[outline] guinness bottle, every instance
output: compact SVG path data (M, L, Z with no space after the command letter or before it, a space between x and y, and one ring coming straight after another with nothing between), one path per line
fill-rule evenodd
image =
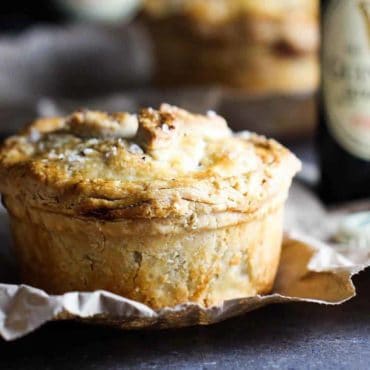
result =
M328 0L322 2L322 86L320 96L319 154L321 169L321 183L320 188L323 199L329 202L337 202L370 197L370 0Z

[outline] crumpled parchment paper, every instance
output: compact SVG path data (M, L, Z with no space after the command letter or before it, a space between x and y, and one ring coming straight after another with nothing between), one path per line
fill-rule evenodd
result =
M370 253L358 260L356 247L339 254L336 247L324 241L338 218L337 213L334 217L323 208L313 195L300 185L295 184L292 188L286 211L286 225L291 231L286 232L279 270L273 292L269 295L236 299L223 302L220 306L205 309L196 304L187 304L156 310L142 304L105 291L85 292L72 292L57 296L49 295L43 291L30 286L14 284L0 284L0 335L7 340L14 340L31 332L50 320L76 319L97 324L111 325L122 329L167 328L212 324L259 308L272 303L297 302L311 302L323 304L340 304L356 295L355 288L350 278L370 264ZM10 240L6 223L6 216L2 212L1 233L3 243L1 247L0 262L1 270L0 279L10 282L14 281L14 266L8 252L8 245ZM306 210L302 217L302 206Z

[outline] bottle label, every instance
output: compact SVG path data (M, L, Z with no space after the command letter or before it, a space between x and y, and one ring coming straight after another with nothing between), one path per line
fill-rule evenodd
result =
M323 49L322 53L323 83L323 95L326 111L329 130L342 147L356 157L366 160L370 160L370 0L330 0L326 9L323 20Z

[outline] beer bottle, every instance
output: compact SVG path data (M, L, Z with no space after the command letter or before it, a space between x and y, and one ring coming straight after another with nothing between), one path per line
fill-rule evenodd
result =
M321 170L321 177L320 190L323 199L329 202L337 202L370 197L370 0L328 0L321 1L322 19L322 49L321 53L322 69L322 80L320 96L320 120L318 133L319 155Z

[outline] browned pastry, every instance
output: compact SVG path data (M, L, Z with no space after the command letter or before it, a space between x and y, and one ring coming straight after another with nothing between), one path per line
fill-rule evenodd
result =
M85 291L104 289L158 308L191 301L206 306L216 305L225 300L265 293L271 289L279 260L282 232L282 211L292 177L300 166L295 156L276 142L250 133L233 134L222 117L210 112L205 116L195 115L170 105L162 105L159 110L145 109L137 116L126 113L109 114L90 111L77 112L66 118L42 119L35 122L18 135L8 139L0 150L0 188L5 206L9 211L16 252L24 281L53 293L61 293L74 290Z
M239 88L252 93L284 92L310 92L316 89L319 77L317 52L319 43L318 0L280 0L268 1L246 0L146 0L145 22L153 40L156 65L156 78L158 82L165 85L220 84L226 86Z

